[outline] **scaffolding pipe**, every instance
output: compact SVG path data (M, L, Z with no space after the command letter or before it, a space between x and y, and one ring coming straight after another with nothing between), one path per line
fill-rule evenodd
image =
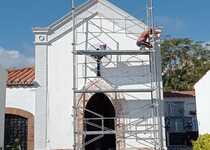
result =
M76 94L74 91L73 96L73 116L74 114L73 119L74 117L73 121L74 139L74 144L73 146L74 150L77 150L77 126L76 128L77 124L77 105L76 98ZM75 24L76 26L75 17L75 5L74 0L72 0L72 20L73 24L72 28L73 32L73 35L72 50L74 54L76 50L76 35ZM77 71L76 66L76 57L73 53L73 92L76 88L76 69Z
M125 135L121 137L125 143L123 149L127 150L126 149L128 145L126 142L127 139L136 139L136 142L144 144L145 142L149 143L149 147L153 148L156 150L163 150L163 138L161 108L161 89L160 54L158 45L153 31L153 35L150 40L151 40L154 49L134 50L128 49L124 50L120 49L121 46L119 42L110 35L105 30L102 26L102 18L97 18L101 20L101 26L99 26L100 30L100 35L106 34L109 39L111 39L117 43L117 47L112 49L102 50L94 50L94 44L90 41L100 41L100 43L105 43L100 38L88 29L89 20L86 20L86 31L84 31L84 36L85 41L77 44L76 34L82 35L83 32L77 32L76 28L77 28L76 22L75 7L74 0L72 0L72 16L73 26L72 28L73 32L73 41L72 45L73 49L73 85L74 97L73 101L74 119L74 150L78 150L85 149L85 146L103 137L100 135L109 134L115 134L120 131ZM77 96L81 94L82 96L84 93L83 106L83 113L88 110L85 109L86 99L85 95L87 94L87 98L95 93L105 93L110 96L115 93L115 97L117 93L124 94L139 94L143 93L146 94L151 95L151 100L152 106L141 110L142 111L148 114L148 111L153 114L150 116L145 116L139 117L137 121L126 118L125 122L123 132L120 128L113 130L108 131L104 126L101 127L103 131L88 131L84 130L84 124L82 128L83 130L81 133L80 130L78 118L80 114L78 112L80 108L79 103L77 103ZM115 55L118 57L125 55L128 57L132 57L135 55L143 55L148 57L149 61L151 77L151 88L127 89L121 89L109 86L104 88L97 86L97 82L104 79L98 77L96 81L91 81L87 70L89 66L93 62L89 62L87 56L96 56L100 57L106 55ZM153 0L147 0L147 27L154 30L153 4ZM77 69L79 64L85 66L84 77L85 81L83 86L79 84L79 89L77 83L81 79L78 75ZM98 124L91 123L92 120L101 120L104 125L104 121L108 118L102 116L99 118L94 118L83 120L85 123L86 120L88 124L99 128ZM85 135L99 135L99 137L100 138L94 138L89 141L85 141ZM124 27L122 27L125 32L129 32L128 28L129 24L129 18L125 23ZM84 63L78 62L77 55L80 55L84 57ZM95 89L91 89L92 85L90 86L86 85L87 81L94 82ZM111 22L113 22L113 31L115 31L114 25L115 21L115 18L110 18ZM85 48L77 50L77 46L82 46L80 45L84 44ZM146 134L148 137L139 137L139 134ZM114 117L116 127L117 126L116 121L120 118ZM116 59L121 63L126 60ZM92 46L93 48L89 50L87 46ZM135 61L127 59L126 61L130 62ZM91 112L97 115L102 115L95 112ZM119 31L116 31L116 33L123 34ZM112 59L109 61L116 61L116 60ZM81 134L84 137L81 140ZM125 34L133 34L131 33L122 33ZM115 98L115 102L119 99ZM143 129L138 127L145 127ZM134 22L131 19L130 22ZM135 78L137 76L131 76ZM111 8L116 13L116 11ZM94 24L90 24L90 26ZM100 63L104 63L103 61ZM101 4L105 5L104 3Z
M157 102L155 102L155 106L154 106L157 111L158 129L159 132L158 137L160 145L158 148L159 150L163 150L164 145L163 141L163 137L162 120L162 112L161 101L162 97L161 90L161 72L160 52L159 45L157 45L157 43L155 35L154 19L153 12L153 0L147 0L147 23L149 30L152 29L152 40L151 38L150 42L153 42L153 46L155 50L155 52L151 55L153 55L154 63L155 85L157 87L156 94Z

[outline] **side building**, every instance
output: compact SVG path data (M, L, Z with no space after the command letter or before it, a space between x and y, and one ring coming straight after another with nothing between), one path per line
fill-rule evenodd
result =
M4 142L4 120L5 106L5 102L6 86L6 81L7 75L6 77L6 72L0 65L0 150L4 149L3 148Z
M34 150L34 127L35 105L35 94L36 84L34 83L35 75L34 67L27 67L29 68L15 69L8 70L8 76L6 92L6 98L5 121L4 149L11 149L15 144L20 143L21 149L26 150Z
M210 71L208 71L195 85L196 98L196 102L197 112L198 122L199 134L206 134L206 133L210 134L210 125L209 121L210 109L209 110L210 102Z
M166 139L168 150L191 150L192 148L192 140L196 140L198 136L198 130L196 112L195 92L193 91L176 91L172 92L165 92L164 95L165 118L166 138Z

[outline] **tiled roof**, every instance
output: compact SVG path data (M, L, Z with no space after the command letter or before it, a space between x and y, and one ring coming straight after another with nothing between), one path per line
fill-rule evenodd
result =
M26 67L28 68L16 69L9 69L8 72L8 76L7 85L8 87L15 86L32 86L33 84L33 82L35 78L35 74L34 67Z
M191 90L193 91L176 91L164 92L164 97L195 97L195 91Z

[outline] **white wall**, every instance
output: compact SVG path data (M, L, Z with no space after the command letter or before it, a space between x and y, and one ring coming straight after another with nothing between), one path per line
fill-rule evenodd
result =
M3 70L3 69L0 65L0 149L3 148L4 144L4 119L5 107L5 103L6 87L6 81L7 75L5 70Z
M24 88L20 87L22 88L7 88L6 91L6 107L15 108L17 108L22 110L27 111L35 115L35 89L33 88Z
M199 134L203 134L208 133L210 134L210 123L209 119L210 113L210 71L208 71L195 85L196 99L197 117L198 120Z
M48 140L47 137L47 126L48 106L47 108L48 100L48 95L47 82L48 84L47 78L47 74L46 70L47 66L47 46L45 45L36 45L35 48L35 64L36 62L35 69L35 76L36 82L38 86L36 90L35 111L35 125L34 123L35 129L35 149L38 150L45 150L47 147ZM45 34L44 37L46 37Z
M72 34L71 32L58 39L48 46L48 118L47 122L49 145L49 149L65 149L72 148L73 144L73 111L72 107L73 103L73 72L72 49ZM148 88L148 84L149 80L147 76L143 74L149 72L149 67L141 64L143 67L138 64L129 64L129 66L114 66L113 67L111 63L106 69L102 68L102 74L106 81L113 83L114 86L119 86L117 87L127 89ZM138 109L147 103L148 103L151 95L150 93L124 93L124 96L127 101L124 111L128 112L128 117L133 119L137 119L143 116L151 117L149 113L147 113L142 109ZM111 34L112 38L118 41L120 44L121 49L128 50L137 50L138 48L136 45L136 40L129 37L125 34ZM110 38L103 34L98 37L103 41L110 47L114 50L116 50L116 46ZM78 66L78 74L81 78L84 74L82 66ZM78 90L82 88L85 82L81 79L77 81L78 85ZM87 69L88 75L96 76L95 72L91 69ZM113 26L111 22L107 21L104 27ZM77 38L84 41L84 35L79 34ZM99 41L93 39L89 42L96 45ZM127 58L128 60L128 56L124 56L120 59L126 61ZM84 49L85 42L84 44L79 46L79 48ZM144 56L140 59L145 60L149 58ZM85 57L79 56L79 62ZM89 26L90 30L93 30L94 26ZM77 30L84 28L84 25ZM135 77L131 78L131 73Z
M73 145L73 116L72 118L73 110L72 108L73 104L73 72L72 49L72 33L70 29L72 22L70 21L61 27L52 32L49 33L42 30L35 32L36 54L36 80L39 85L36 95L36 106L35 133L35 149L71 149ZM147 62L141 63L141 67L139 64L120 64L116 67L111 64L105 70L102 66L102 73L105 80L121 89L132 88L130 89L146 88L150 88L148 85L150 75L146 74L149 69L148 62L148 55L140 58L133 57L129 59L140 62L147 60ZM100 40L107 44L112 50L117 50L116 42L113 39L120 43L119 48L122 50L140 50L136 45L136 36L131 35L127 35L125 31L121 30L121 34L112 33L108 36L105 34L97 34L98 40L89 34L89 42L95 46L95 44L101 43ZM150 99L151 94L127 94L129 93L123 95L128 102L126 106L124 106L129 115L135 119L139 117L134 113L133 108L137 109ZM101 11L105 14L109 13L107 17L112 17L111 11L103 12L103 5L91 8L80 16L78 18L88 17L92 12ZM81 50L85 50L85 34L77 34L78 43L83 42L77 48ZM113 28L113 24L110 20L106 20L103 24L103 27L108 29ZM94 71L95 67L92 67L93 69L88 68L87 73L93 77L97 76ZM79 89L83 88L84 82L84 78L77 81ZM78 74L81 78L84 73L81 66L78 65ZM91 31L101 31L92 25L88 26ZM86 23L77 30L80 31L86 29ZM40 35L45 37L44 42L39 40ZM96 21L91 20L99 26L100 26L100 20ZM126 61L129 57L124 56L120 59ZM143 28L138 28L138 34L143 31ZM78 56L79 61L84 60L84 58ZM133 78L130 78L130 74L137 75ZM114 55L111 59L117 59ZM118 30L116 25L114 30ZM91 50L91 45L87 48ZM136 104L134 100L139 100ZM142 114L142 110L137 112ZM138 77L142 75L146 75L143 77ZM117 17L120 17L119 13Z
M73 90L72 92L73 84L73 76L72 69L73 65L72 60L72 54L71 50L72 50L71 44L72 38L72 34L69 34L55 42L50 46L49 45L48 56L48 100L49 98L48 105L48 116L49 116L47 129L48 127L49 149L69 149L73 147L73 120L72 116L73 112L72 108L73 104Z
M72 115L73 109L72 110L73 100L73 90L72 92L73 84L73 72L72 49L72 44L71 46L72 38L72 33L68 33L63 37L52 43L48 48L48 89L49 101L48 106L49 118L48 122L49 142L50 149L59 149L72 148L73 144L73 119ZM115 34L116 35L112 35L115 39L119 40L124 49L132 49L133 47L137 48L135 45L135 40L131 40L130 38L126 38L126 36L122 34L120 36ZM99 37L102 41L106 41L109 46L114 44L108 43L112 41L105 36L104 34ZM80 80L78 82L79 89L82 88L83 82L84 81ZM78 73L82 75L82 70L81 66L78 66ZM80 36L79 35L78 39L84 39L84 34ZM90 42L97 44L98 42L97 40L93 40ZM107 22L106 26L110 26L110 22ZM129 43L133 43L134 46L130 46ZM88 70L89 74L94 71ZM119 76L119 72L117 77L120 83ZM90 26L90 31L94 28ZM80 46L84 49L84 44ZM96 76L94 72L92 76ZM116 70L112 70L113 73ZM121 79L121 83L122 81L125 79ZM112 48L115 50L117 48Z

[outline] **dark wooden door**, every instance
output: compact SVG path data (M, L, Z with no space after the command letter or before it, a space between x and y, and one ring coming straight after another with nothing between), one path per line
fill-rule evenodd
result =
M10 150L15 147L16 147L15 150L17 147L21 147L21 150L27 150L27 119L23 117L15 115L7 114L5 116L5 140L4 144L5 150Z

